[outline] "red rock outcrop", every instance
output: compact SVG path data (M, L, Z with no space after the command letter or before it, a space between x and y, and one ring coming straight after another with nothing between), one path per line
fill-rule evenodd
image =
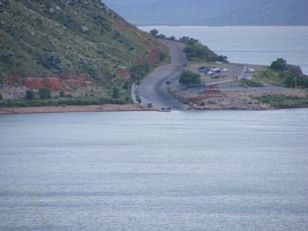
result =
M23 77L16 75L11 75L7 77L6 78L6 84L9 86L24 86L29 89L37 90L41 88L47 88L51 90L52 91L57 91L68 90L73 88L84 87L90 84L91 84L91 82L87 80L85 76L81 75L80 75L68 74L70 75L66 75L58 77L53 76L43 77Z

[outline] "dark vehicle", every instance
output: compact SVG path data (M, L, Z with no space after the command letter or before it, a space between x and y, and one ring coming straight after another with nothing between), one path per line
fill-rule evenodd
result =
M203 67L198 68L199 72L202 73L207 73L210 69L207 67L203 66Z

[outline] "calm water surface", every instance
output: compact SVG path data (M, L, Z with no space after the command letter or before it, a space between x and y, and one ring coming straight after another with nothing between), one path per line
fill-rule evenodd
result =
M285 58L289 63L299 65L301 66L304 72L308 74L308 27L270 27L247 27L243 26L233 27L217 27L195 26L181 26L177 27L173 26L152 26L148 27L140 27L145 30L148 31L156 27L160 32L169 36L173 35L177 37L188 36L197 38L216 52L228 56L230 62L232 62L269 65L274 60L279 57Z
M231 230L246 231L254 230L283 231L307 231L308 224L308 110L283 110L279 111L257 112L232 111L195 113L176 112L168 113L145 113L141 112L117 113L92 113L0 116L0 231L6 231L68 231L72 230L149 231L167 230L172 231L227 231Z

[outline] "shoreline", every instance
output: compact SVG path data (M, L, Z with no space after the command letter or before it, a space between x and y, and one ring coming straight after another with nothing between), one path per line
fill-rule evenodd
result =
M11 115L20 115L35 114L70 113L92 113L115 112L160 112L160 110L152 109L147 109L139 105L134 104L122 105L117 105L110 104L106 105L97 105L75 106L50 106L28 107L22 107L0 108L0 116ZM270 107L256 108L206 108L191 107L193 110L182 110L185 112L199 112L222 111L268 111L287 110L308 109L308 107L281 108L274 108ZM168 111L162 111L165 112L170 112Z
M170 112L168 111L162 111L154 109L147 109L140 105L136 104L117 105L113 104L107 104L105 105L96 105L74 106L49 106L27 107L6 107L0 108L0 116L11 115L21 115L34 114L71 113L91 113L114 112ZM199 112L222 111L268 111L287 110L308 109L308 107L281 108L264 107L260 108L223 108L225 107L217 108L207 108L191 107L192 110L182 110L185 112Z
M74 106L50 106L28 107L6 107L0 108L0 116L3 115L26 114L31 114L52 113L67 113L90 112L118 112L141 111L157 111L153 109L147 109L139 105L135 104L116 105L114 104L106 104L104 105L96 105Z

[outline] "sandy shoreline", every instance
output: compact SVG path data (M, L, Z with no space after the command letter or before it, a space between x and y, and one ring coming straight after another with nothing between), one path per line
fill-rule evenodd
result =
M76 106L52 106L30 107L6 107L0 108L0 115L21 114L45 113L59 113L80 112L115 112L136 111L153 111L136 104L118 105L110 104L107 104L103 105L98 105Z

